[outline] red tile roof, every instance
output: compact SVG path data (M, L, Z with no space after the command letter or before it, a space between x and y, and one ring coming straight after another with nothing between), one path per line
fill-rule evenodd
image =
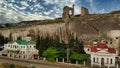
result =
M101 43L97 45L97 48L100 48L105 49L109 47L105 44L103 43L102 43Z
M92 47L91 50L91 52L97 52L98 51L96 47Z
M100 51L96 49L99 48L101 48L101 50L106 49L108 49L107 52L112 53L116 53L116 50L113 48L108 47L106 44L102 43L101 43L96 46L98 47L91 47L91 52L96 52Z
M116 53L116 50L113 48L108 48L108 52L111 53Z

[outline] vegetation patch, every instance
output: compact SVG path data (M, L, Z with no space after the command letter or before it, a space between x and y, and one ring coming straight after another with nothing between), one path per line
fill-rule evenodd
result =
M83 61L87 61L88 59L88 55L85 53L83 45L84 45L82 41L78 40L77 36L75 39L73 36L74 35L71 35L67 43L65 43L62 39L60 42L60 38L57 36L53 38L52 38L48 36L43 38L42 36L39 36L36 43L36 47L39 51L39 55L42 57L45 57L47 61L54 62L56 61L54 60L58 61L56 60L57 58L59 62L60 59L60 61L64 59L66 63L67 58L68 59L67 55L69 52L69 60L71 60L71 62L73 62L77 60L83 62ZM67 49L69 49L69 51L68 53Z

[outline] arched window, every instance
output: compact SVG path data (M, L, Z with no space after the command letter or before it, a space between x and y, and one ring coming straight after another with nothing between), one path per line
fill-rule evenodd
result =
M110 62L112 65L112 58Z
M72 11L70 9L69 14L72 15Z
M89 49L86 50L89 51Z

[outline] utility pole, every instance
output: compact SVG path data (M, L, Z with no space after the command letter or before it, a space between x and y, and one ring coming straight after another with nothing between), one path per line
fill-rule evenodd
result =
M66 27L67 33L68 43L67 41L67 63L69 63L70 51L70 44L68 44L69 43L71 42L69 42L71 38L71 29L70 31L71 26L70 28L70 23L65 24L68 25Z

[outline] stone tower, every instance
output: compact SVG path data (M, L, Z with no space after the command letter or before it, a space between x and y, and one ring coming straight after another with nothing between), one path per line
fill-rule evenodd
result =
M83 7L81 7L81 16L84 16L89 14L89 12L87 8Z
M74 17L74 5L71 7L65 6L63 9L62 19L63 19L65 23L68 23L70 18ZM71 15L70 13L71 11Z

